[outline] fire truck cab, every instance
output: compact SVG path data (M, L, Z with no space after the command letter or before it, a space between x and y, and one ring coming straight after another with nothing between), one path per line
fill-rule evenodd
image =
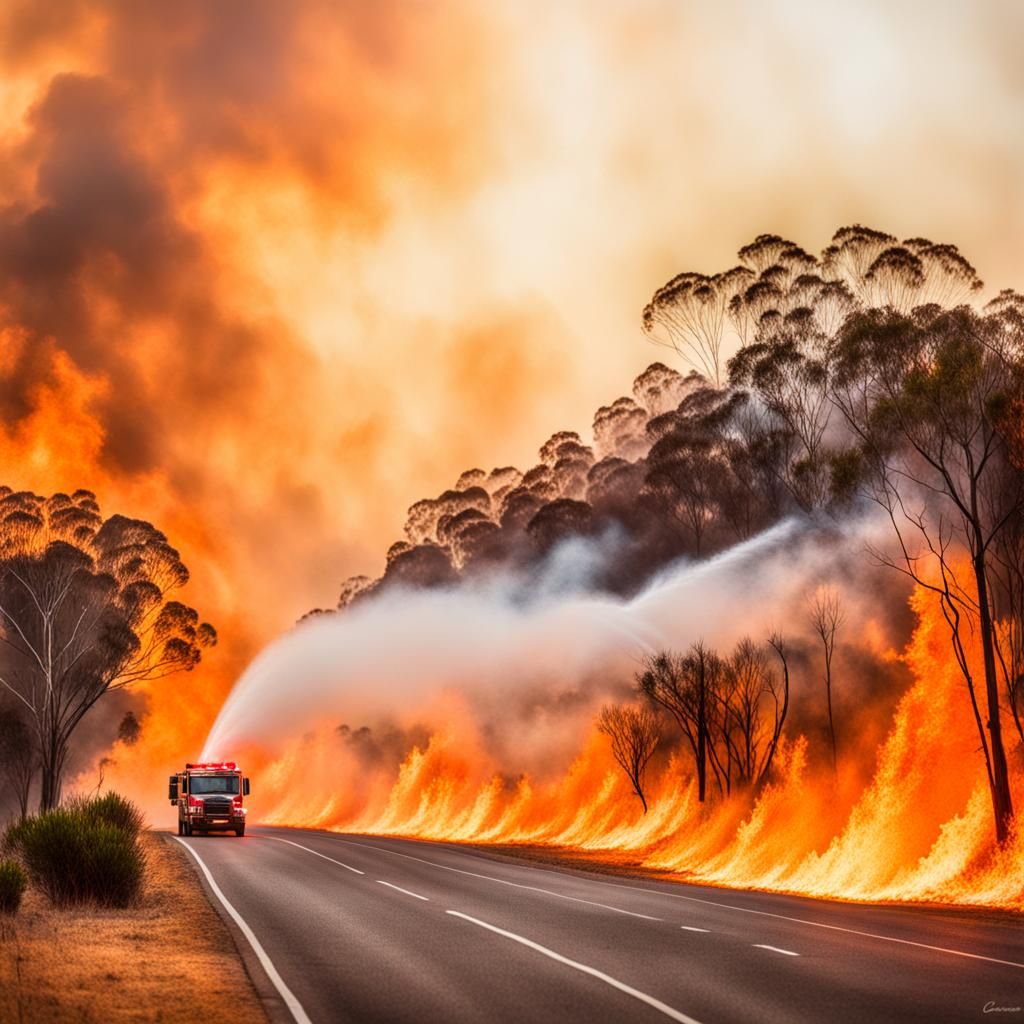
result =
M208 762L204 763L187 763L183 771L169 777L169 797L171 805L178 807L178 834L185 836L196 834L204 835L212 831L232 831L239 837L244 836L247 809L243 805L243 798L250 793L249 779L242 776L235 762Z

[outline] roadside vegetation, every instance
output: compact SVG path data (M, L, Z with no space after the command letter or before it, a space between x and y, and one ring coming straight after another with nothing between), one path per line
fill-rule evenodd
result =
M146 864L140 837L143 815L133 804L116 794L110 793L101 797L71 799L62 807L22 819L7 829L3 845L23 866L32 885L56 907L89 904L98 906L127 907L137 900L143 884Z
M645 657L636 678L637 693L650 706L645 763L650 760L663 729L657 715L662 713L675 724L692 758L699 802L705 802L711 789L724 796L740 791L756 791L768 780L783 733L790 701L790 677L785 642L778 634L761 643L744 637L726 657L699 641L683 654L665 650ZM616 745L634 746L627 717L615 716L608 707L602 711L598 726L611 737L614 753ZM639 796L640 792L633 772L626 771ZM781 666L777 670L770 661L773 650Z
M27 876L21 864L12 859L1 859L0 864L0 914L15 914L19 908L28 883Z
M231 1024L266 1021L266 1016L229 932L206 897L188 857L168 836L143 830L138 841L147 867L140 888L130 905L124 907L88 902L55 907L42 891L30 884L17 916L0 913L0 1021L28 1024L127 1024L143 1020L174 1024Z
M704 381L685 396L649 451L645 488L689 533L691 556L707 554L709 533L732 521L726 506L741 497L770 518L783 510L811 521L836 521L858 506L875 505L889 523L894 545L870 555L937 599L949 629L949 651L965 683L964 717L973 720L988 782L996 841L1003 846L1015 833L1008 753L1024 751L1024 596L1024 416L1024 297L1007 289L979 310L969 302L982 286L972 266L952 247L855 227L841 229L820 258L777 236L763 235L739 252L740 265L720 275L680 274L656 292L644 312L644 330L692 363ZM674 721L692 757L701 803L714 791L722 795L765 782L785 719L788 690L767 663L764 646L747 641L729 657L696 640L687 652L661 651L648 658L636 686L651 706ZM825 586L809 598L811 629L820 646L823 707L831 769L837 771L842 727L836 716L835 657L844 617L839 591ZM739 341L735 356L723 358L730 333ZM976 641L982 654L980 671L967 652Z
M168 837L148 831L139 808L116 793L100 796L67 798L60 807L16 820L2 836L0 867L0 1020L42 1024L88 1024L156 1019L166 1022L261 1020L266 1018L229 933L210 905L190 864Z

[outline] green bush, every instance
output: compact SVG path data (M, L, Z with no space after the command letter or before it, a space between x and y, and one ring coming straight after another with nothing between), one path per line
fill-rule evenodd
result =
M33 819L23 817L8 827L3 836L2 842L0 842L0 852L9 855L16 855L20 839L26 829L27 823Z
M93 820L114 826L134 836L141 831L144 821L144 817L140 809L130 801L116 793L110 792L101 797L91 798L76 797L71 799L66 805L68 809L82 814Z
M22 897L27 885L27 878L24 870L18 862L11 860L0 860L0 914L12 914L16 913L20 905Z
M134 806L120 797L111 795L100 799L71 801L67 806L29 818L12 826L6 835L6 845L14 851L27 870L31 882L57 906L85 903L123 907L133 902L140 892L145 868L145 857L138 839L142 816Z

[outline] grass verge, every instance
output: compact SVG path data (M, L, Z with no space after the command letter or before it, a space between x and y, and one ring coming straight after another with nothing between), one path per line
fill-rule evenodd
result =
M141 834L148 869L138 903L126 909L87 907L55 910L38 890L29 888L17 917L0 916L0 1021L21 1024L115 1024L145 1022L156 1024L235 1024L240 1021L262 1023L267 1019L229 932L203 892L183 850L159 832Z

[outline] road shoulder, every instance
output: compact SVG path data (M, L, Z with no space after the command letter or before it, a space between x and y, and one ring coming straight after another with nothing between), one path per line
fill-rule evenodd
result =
M0 1019L38 1024L109 1024L155 1018L156 1007L162 1024L235 1024L238 1020L261 1022L269 1020L234 940L199 884L186 854L164 833L148 832L142 838L147 858L147 879L139 905L123 910L92 908L54 910L40 894L30 890L18 915L0 925Z

